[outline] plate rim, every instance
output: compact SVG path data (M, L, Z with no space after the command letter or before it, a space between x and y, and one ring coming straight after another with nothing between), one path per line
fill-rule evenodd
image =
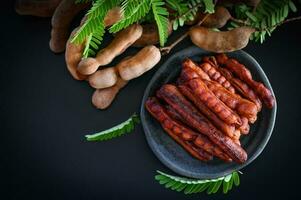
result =
M156 80L165 69L170 61L171 60L181 55L183 51L191 50L194 51L202 51L199 53L207 53L209 54L213 53L199 48L195 46L190 46L174 53L170 56L161 64L159 68L154 74L147 85L144 92L141 104L140 111L141 122L144 132L144 134L148 144L152 151L160 161L165 166L174 172L180 175L187 177L201 179L212 179L221 177L231 173L234 171L238 171L250 164L262 153L270 139L274 128L276 119L277 111L277 100L272 87L269 80L264 71L260 65L251 55L246 52L242 50L234 51L237 53L242 54L247 57L250 61L254 63L259 74L263 77L263 81L266 87L268 87L275 98L275 104L271 111L271 122L266 131L267 133L262 140L262 141L257 147L252 156L248 158L248 160L244 163L235 165L232 169L223 171L219 173L215 176L208 176L204 175L200 178L193 175L188 175L183 171L173 165L170 165L166 158L159 153L151 143L150 139L151 136L146 133L150 131L145 123L147 123L145 118L146 110L144 105L146 100L149 96L147 94L153 84L154 84Z

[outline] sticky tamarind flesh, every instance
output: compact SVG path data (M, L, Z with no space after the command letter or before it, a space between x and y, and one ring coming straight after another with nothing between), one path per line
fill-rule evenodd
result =
M137 24L134 24L117 33L116 37L113 40L108 46L98 52L95 58L88 58L84 59L79 63L78 67L78 71L83 74L88 75L92 74L101 66L103 66L109 64L114 58L122 53L130 46L140 37L142 33L142 29L141 25Z
M208 51L220 53L223 52L230 52L244 48L248 43L251 34L256 30L254 29L246 26L235 28L229 31L221 31L219 32L210 30L204 27L198 26L200 27L194 27L190 29L189 34L190 37L192 41L195 45Z
M153 67L159 62L161 58L161 54L159 49L153 45L149 45L140 50L137 54L130 58L126 60L121 62L116 66L118 70L120 77L124 80L130 80L140 76L141 75L152 68Z

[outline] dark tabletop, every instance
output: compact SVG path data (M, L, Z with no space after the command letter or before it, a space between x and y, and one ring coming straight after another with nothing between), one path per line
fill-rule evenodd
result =
M86 142L83 135L108 128L125 120L134 112L139 112L140 104L145 87L160 64L145 75L132 81L124 88L110 108L104 111L96 110L91 103L92 90L87 83L74 81L66 69L63 54L55 55L49 50L50 20L32 17L19 16L12 10L12 4L8 3L6 7L1 6L0 50L1 59L0 86L0 129L1 137L0 150L1 154L0 199L87 199L235 199L264 199L272 196L293 199L301 198L299 188L301 152L300 142L301 134L298 128L301 123L300 67L301 51L301 22L284 25L275 31L272 36L263 45L251 42L245 50L261 64L273 87L278 103L277 120L272 137L262 154L251 164L242 170L241 187L233 189L228 195L213 195L199 194L188 196L168 190L158 184L154 179L157 169L169 173L173 173L160 163L148 146L141 126L138 126L132 134L101 143ZM172 53L191 45L190 40L186 40L174 49ZM176 32L170 39L171 42L177 36ZM124 54L128 54L136 50L131 49ZM105 43L111 39L106 36ZM165 62L166 56L160 63ZM122 55L114 63L121 59Z

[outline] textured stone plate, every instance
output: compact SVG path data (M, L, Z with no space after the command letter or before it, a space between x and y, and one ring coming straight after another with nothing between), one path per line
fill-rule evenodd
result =
M248 159L244 164L226 163L217 159L208 162L204 162L197 160L192 157L184 150L171 138L164 131L156 120L149 114L144 105L146 100L150 96L154 96L155 91L162 85L170 82L174 82L180 71L181 67L181 63L184 58L188 57L195 61L200 61L201 57L205 55L210 55L210 53L194 46L178 52L171 56L160 68L155 74L148 85L144 94L141 106L141 119L147 141L152 150L161 162L176 173L184 176L202 179L207 179L220 177L228 174L235 170L241 169L249 164L262 152L268 141L272 133L276 116L277 105L275 104L274 109L267 109L264 105L262 110L259 114L256 123L251 126L249 135L245 136L241 139L242 146L246 151L248 155ZM274 96L273 91L268 79L259 64L248 54L243 51L236 51L236 52L226 54L236 59L248 67L248 68L252 73L254 79L262 82L271 90Z

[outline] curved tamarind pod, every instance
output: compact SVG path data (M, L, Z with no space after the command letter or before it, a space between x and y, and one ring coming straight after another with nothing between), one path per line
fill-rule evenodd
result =
M198 66L202 69L203 69L204 73L205 71L211 79L214 80L220 84L225 88L231 92L231 93L235 93L235 90L228 80L219 72L218 72L214 66L208 63L203 63Z
M189 135L188 139L197 147L201 149L206 151L208 153L218 157L223 160L227 161L231 161L231 158L227 155L216 145L210 141L207 137L188 128L183 124L180 122L175 121L172 117L168 115L168 113L164 108L157 100L155 97L150 97L146 102L146 107L152 114L161 124L164 128L165 130L168 129L172 131L172 133L176 135L186 141L188 140L183 136L185 135Z
M62 1L60 0L17 0L15 3L15 11L20 15L28 15L40 17L51 17L53 14L56 8L59 4Z
M72 32L69 39L68 40L66 45L65 58L67 68L70 73L73 77L74 79L79 80L83 80L87 79L87 76L85 75L80 74L77 70L77 66L80 61L82 57L82 53L84 49L84 43L82 44L77 44L71 43L71 39L78 29L79 28L77 28L72 31Z
M51 34L51 38L49 42L50 49L55 53L59 53L64 51L65 49L66 42L68 38L69 31L68 31L70 24L75 16L82 10L86 8L90 5L89 3L85 3L75 4L75 0L62 0L62 1L58 6L55 11L52 17L52 22L51 20L52 27Z
M213 92L209 90L205 83L200 79L193 79L185 83L185 84L191 91L199 101L201 101L211 110L221 119L228 124L238 126L242 125L241 124L241 120L239 116L232 110L228 107L220 100L217 98Z
M221 6L217 6L214 13L209 15L202 23L202 26L209 28L220 28L224 26L231 17L231 16L227 8ZM196 15L193 20L184 23L188 25L193 25L202 20L208 14L202 13L204 12L199 11Z
M116 57L121 54L130 46L141 36L142 32L142 27L138 24L134 24L124 29L116 34L116 36L108 46L100 50L97 54L95 58L88 58L82 59L78 66L78 71L83 74L87 75L92 74L101 66L103 66L109 64Z
M246 26L235 28L229 31L218 31L220 32L210 30L210 29L204 27L198 26L199 27L194 27L190 29L189 34L191 40L195 45L208 51L219 53L224 52L230 52L244 48L248 43L251 34L256 30L254 29Z
M134 42L132 46L137 47L145 47L143 46L158 44L159 42L159 37L157 25L154 23L150 24L142 24L143 30L142 34L140 38ZM168 36L172 33L173 29L172 28L172 23L169 22L168 29Z
M244 163L247 159L247 155L245 151L238 145L231 140L231 138L225 135L214 127L210 121L201 114L196 109L179 91L176 86L169 84L165 84L158 90L156 94L159 98L164 100L167 103L181 115L185 120L190 122L190 125L201 133L205 135L214 143L218 146L233 160L239 163Z
M152 68L159 62L161 58L161 54L159 49L153 45L149 45L140 50L137 54L131 57L130 59L120 62L116 67L118 70L120 76L123 80L127 80L127 81L135 78L138 77Z
M181 139L181 131L186 128L182 126L181 126L174 121L165 113L163 108L155 98L150 98L146 101L145 105L147 109L154 118L158 120L163 128L168 134L171 138L172 138L180 145L190 154L194 157L198 159L203 161L207 161L212 159L211 155L207 153L202 149L191 146L193 145L189 141ZM194 135L193 136L193 137L197 137L196 133L194 133L188 132Z
M233 73L237 76L243 81L247 83L258 95L261 98L268 108L272 108L273 107L275 103L275 99L269 89L265 87L263 83L253 80L251 73L244 65L240 63L236 60L231 58L228 58L225 54L221 54L216 56L218 62L222 64Z
M240 94L244 97L248 99L254 103L257 107L258 112L261 110L262 106L261 100L258 97L255 93L247 84L243 82L239 79L233 77L232 73L225 68L218 68L218 69L231 83Z
M114 67L111 67L96 71L94 74L90 75L88 79L90 86L94 88L99 89L110 87L116 84L117 80L118 80L118 76Z
M127 81L125 81L120 78L119 77L115 85L111 87L102 89L96 89L92 97L92 103L96 108L100 109L104 109L108 107L113 101L120 89L124 87L127 83Z
M192 102L194 103L194 104L202 114L204 114L213 124L217 128L228 136L232 138L234 137L235 128L233 125L229 125L223 121L213 112L201 101L198 100L190 90L184 85L183 85L178 86L178 87L182 94L186 97Z
M230 108L236 111L241 116L246 117L249 121L250 123L254 123L257 119L257 112L258 114L257 106L252 102L248 100L242 98L238 95L232 93L223 87L219 84L211 81L207 81L203 80L206 85L215 95L218 98L223 102Z

